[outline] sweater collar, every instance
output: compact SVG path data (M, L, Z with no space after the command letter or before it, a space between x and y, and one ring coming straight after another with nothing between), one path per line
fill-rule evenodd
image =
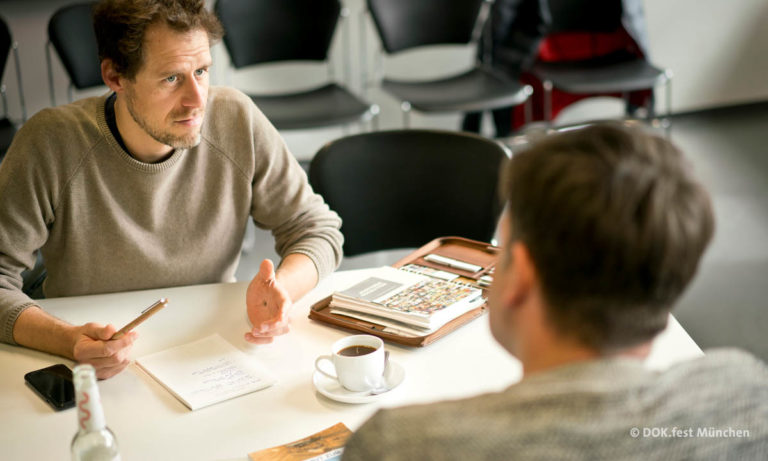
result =
M159 172L167 170L171 168L180 160L187 149L175 149L169 158L159 163L147 163L139 161L129 154L121 135L118 130L115 116L114 105L116 98L116 93L112 92L101 98L101 102L97 111L97 123L105 138L110 145L110 153L117 156L130 167L137 170L147 172Z

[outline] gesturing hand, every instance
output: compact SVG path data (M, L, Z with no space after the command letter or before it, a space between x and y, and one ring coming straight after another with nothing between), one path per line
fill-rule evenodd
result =
M80 327L73 349L73 357L79 363L88 363L94 366L97 378L104 379L114 376L123 370L130 362L129 354L134 341L139 335L135 332L130 332L118 340L109 340L117 330L112 324L104 326L96 323L89 323Z
M288 322L288 311L292 303L288 292L276 278L273 262L266 258L261 264L259 272L250 283L247 289L246 296L247 313L252 326L252 331L245 334L245 339L251 343L264 344L272 342L274 336L285 334L289 331Z

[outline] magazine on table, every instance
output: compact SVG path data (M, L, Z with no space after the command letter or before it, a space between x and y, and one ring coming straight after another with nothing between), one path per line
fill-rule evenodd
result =
M401 334L408 336L418 336L434 332L447 323L465 313L482 305L485 301L482 290L472 286L421 273L416 273L413 269L384 266L376 269L374 273L366 279L347 288L333 293L329 306L333 313L378 323L394 330L400 330Z
M386 268L375 268L365 274L364 278L377 280L363 280L356 278L360 283L349 284L313 304L309 313L309 318L335 327L378 336L385 340L406 346L424 347L478 318L486 311L486 303L480 292L487 296L487 290L491 284L499 250L489 243L455 236L437 237ZM443 286L446 302L435 303L440 289L433 284L414 288L414 284L425 280L438 280L450 283ZM412 305L395 298L398 294L403 298L417 298ZM435 296L415 297L416 292L430 292ZM388 306L379 298L390 298ZM450 296L457 297L451 301Z
M342 456L345 444L352 433L347 426L342 423L338 423L330 427L302 439L281 445L249 453L250 461L339 461Z

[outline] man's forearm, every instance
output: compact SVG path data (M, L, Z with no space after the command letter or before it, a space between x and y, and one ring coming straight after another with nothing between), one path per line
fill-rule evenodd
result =
M14 341L19 345L73 359L74 344L78 328L50 315L37 306L31 306L23 311L16 320L13 331Z
M293 302L297 301L314 287L318 281L318 274L314 263L308 256L298 253L293 253L284 258L276 272L276 278L288 292Z

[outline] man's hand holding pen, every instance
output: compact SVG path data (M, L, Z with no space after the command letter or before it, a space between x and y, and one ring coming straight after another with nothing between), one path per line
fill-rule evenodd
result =
M78 328L73 347L73 358L79 363L88 363L94 366L98 379L105 379L117 374L127 367L130 362L130 352L134 342L138 337L138 333L134 331L127 332L119 339L111 339L117 330L113 325L109 324L105 326L97 323L88 323Z
M132 330L145 321L160 310L167 306L169 302L167 298L161 298L144 310L135 318L118 331L110 324L105 326L95 323L88 323L78 328L73 348L73 356L78 363L88 363L94 366L98 378L105 379L117 374L125 368L130 362L129 356L133 343L139 335Z

